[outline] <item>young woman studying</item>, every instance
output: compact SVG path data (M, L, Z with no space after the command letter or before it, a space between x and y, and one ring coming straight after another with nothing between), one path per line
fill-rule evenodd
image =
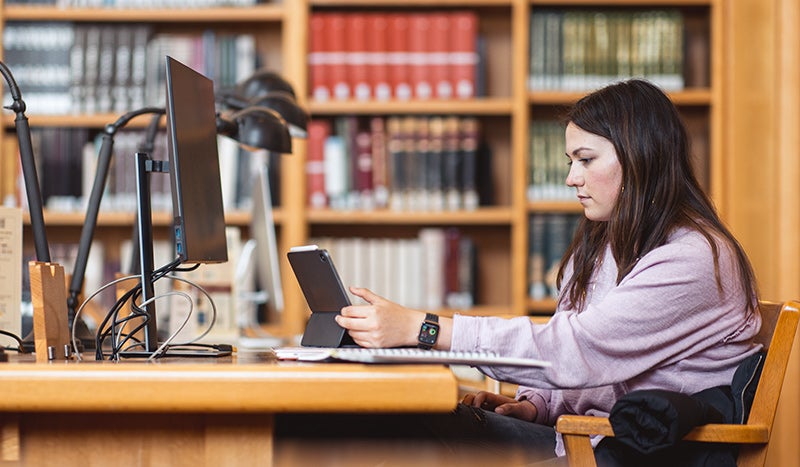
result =
M751 340L760 328L754 273L742 248L724 225L692 173L689 139L675 106L661 90L648 82L635 79L610 85L581 98L566 115L566 160L571 167L565 184L574 188L585 215L560 266L558 281L560 293L556 312L546 324L535 324L527 317L509 319L463 316L437 317L390 302L366 289L354 287L350 290L369 304L344 307L336 320L363 347L417 346L421 329L439 328L433 347L438 349L495 351L503 355L546 360L553 366L545 368L480 368L494 379L520 384L515 398L484 392L467 396L459 408L464 420L479 420L479 430L488 439L512 439L540 459L564 454L552 426L561 413L607 415L618 398L637 389L661 389L691 394L713 386L729 385L739 363L760 349Z

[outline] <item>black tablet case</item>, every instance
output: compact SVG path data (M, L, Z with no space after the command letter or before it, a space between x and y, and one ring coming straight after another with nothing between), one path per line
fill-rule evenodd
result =
M345 329L339 326L334 318L342 308L351 304L345 289L336 270L332 259L327 250L321 249L309 249L289 252L288 259L311 311L312 312L301 341L301 346L320 347L348 347L356 345Z

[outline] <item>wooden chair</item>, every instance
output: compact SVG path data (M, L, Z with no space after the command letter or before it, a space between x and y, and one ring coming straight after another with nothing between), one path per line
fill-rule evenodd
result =
M697 427L685 436L684 440L707 442L741 444L737 462L738 466L764 466L766 458L767 450L777 406L800 315L800 302L790 301L783 304L763 302L759 304L762 317L762 327L756 339L768 351L747 424L709 424ZM570 467L596 466L593 449L590 443L590 435L615 436L608 418L590 416L564 415L557 420L556 430L562 434Z

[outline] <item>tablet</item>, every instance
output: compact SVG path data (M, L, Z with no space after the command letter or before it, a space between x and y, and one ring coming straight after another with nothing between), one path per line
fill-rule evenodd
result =
M345 329L339 326L334 319L342 308L351 304L346 290L335 267L329 252L314 245L306 245L291 248L287 256L295 276L309 306L311 314L301 341L301 346L322 347L348 347L356 345Z

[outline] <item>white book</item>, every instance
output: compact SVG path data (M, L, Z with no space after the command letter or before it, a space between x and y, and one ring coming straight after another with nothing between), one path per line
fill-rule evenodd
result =
M0 317L0 328L19 336L21 332L21 310L22 264L22 209L13 207L0 207L0 235L3 239L0 243L0 266Z

